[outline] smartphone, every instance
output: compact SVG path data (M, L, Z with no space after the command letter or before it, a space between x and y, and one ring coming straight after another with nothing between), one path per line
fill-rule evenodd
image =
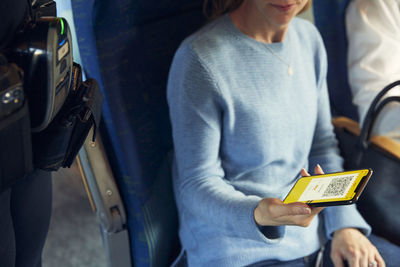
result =
M342 205L352 204L357 201L368 182L373 172L371 169L363 169L359 170L356 170L326 174L303 177L299 178L290 191L284 200L284 203L302 202L314 207Z

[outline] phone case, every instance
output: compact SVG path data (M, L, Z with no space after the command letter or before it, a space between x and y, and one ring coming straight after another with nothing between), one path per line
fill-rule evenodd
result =
M284 200L286 204L294 202L302 202L314 207L343 205L352 204L356 202L364 189L372 174L372 169L364 169L360 170L356 170L319 175L318 175L299 178Z

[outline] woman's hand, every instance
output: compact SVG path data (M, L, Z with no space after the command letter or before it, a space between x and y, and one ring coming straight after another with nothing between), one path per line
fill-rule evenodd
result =
M258 205L254 211L254 218L257 224L263 226L295 225L305 227L309 226L312 220L316 215L324 209L322 207L312 208L307 205L303 203L297 202L296 203L284 204L282 200L275 198L265 198L260 201ZM315 168L315 174L322 174L324 173L318 164ZM304 176L311 176L302 168L301 175Z
M385 267L385 263L383 259L376 248L361 232L356 229L352 228L343 228L335 232L332 241L331 253L330 255L335 267L344 267L344 259L348 262L349 267Z

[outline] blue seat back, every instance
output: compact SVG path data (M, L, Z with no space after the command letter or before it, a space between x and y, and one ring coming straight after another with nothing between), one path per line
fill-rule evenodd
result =
M88 76L100 79L105 97L103 116L102 134L107 136L106 147L126 209L132 256L133 266L166 266L172 261L179 249L177 233L177 217L172 190L168 154L172 149L171 131L166 100L166 87L169 68L174 54L182 40L201 26L205 22L202 12L202 0L148 1L119 0L113 1L85 1L73 0L74 18L82 60L88 71Z
M331 104L332 114L335 116L345 116L358 121L358 114L356 108L352 103L352 97L348 81L347 60L347 43L345 23L345 10L350 0L314 0L313 3L314 18L315 24L320 31L326 47L328 58L328 75L327 80Z

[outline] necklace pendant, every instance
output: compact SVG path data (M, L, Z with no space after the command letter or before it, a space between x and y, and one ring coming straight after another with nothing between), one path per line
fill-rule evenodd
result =
M288 69L288 73L291 77L294 73L294 72L291 66L289 66Z

